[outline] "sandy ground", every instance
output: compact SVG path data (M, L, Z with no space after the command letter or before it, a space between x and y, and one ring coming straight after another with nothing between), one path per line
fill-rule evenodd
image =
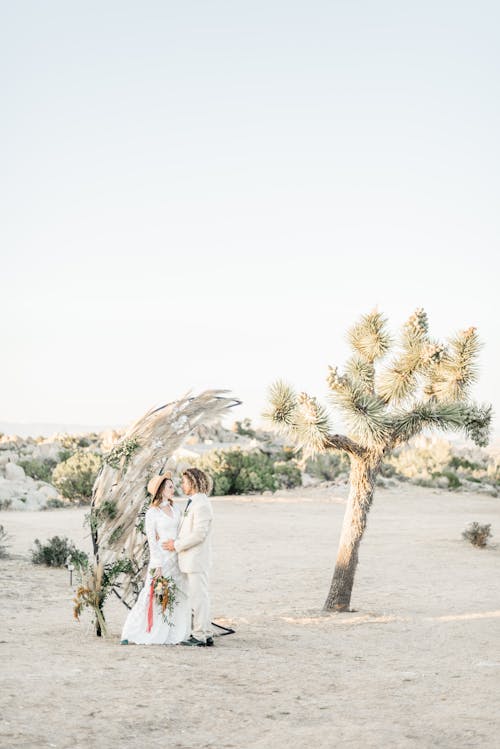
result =
M90 542L82 523L85 509L29 513L1 512L0 521L12 536L11 559L1 561L1 703L0 746L5 747L108 747L253 749L296 745L320 747L499 747L500 741L500 500L489 497L441 492L406 485L377 492L363 544L352 603L356 612L328 615L320 613L330 580L345 502L343 491L298 490L282 496L213 499L216 518L213 581L213 619L236 627L236 634L217 639L214 649L119 646L119 634L126 612L117 600L107 605L110 638L96 639L87 614L81 624L73 621L68 571L32 566L28 554L34 539L65 534L87 550ZM469 520L491 522L498 539L489 549L479 550L461 540L461 531Z

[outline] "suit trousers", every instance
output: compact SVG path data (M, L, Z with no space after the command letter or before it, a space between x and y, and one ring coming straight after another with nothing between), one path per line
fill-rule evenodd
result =
M204 641L213 634L211 626L210 604L208 587L209 583L209 576L207 571L201 572L193 572L187 573L188 589L188 594L193 614L192 627L192 635L197 639Z

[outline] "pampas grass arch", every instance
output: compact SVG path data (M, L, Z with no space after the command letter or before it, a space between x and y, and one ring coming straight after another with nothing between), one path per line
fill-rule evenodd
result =
M197 426L216 422L228 409L240 404L238 400L227 396L225 390L208 390L195 397L187 395L179 400L151 410L132 425L104 458L93 488L90 518L90 523L95 561L95 569L116 569L120 570L110 589L129 609L134 604L142 585L149 558L146 538L144 532L144 515L151 499L147 491L147 485L151 477L166 471L173 454ZM102 629L96 621L97 635Z

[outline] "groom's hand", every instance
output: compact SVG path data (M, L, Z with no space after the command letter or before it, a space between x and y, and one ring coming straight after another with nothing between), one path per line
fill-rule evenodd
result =
M169 551L175 551L174 540L175 539L170 539L162 543L162 548Z

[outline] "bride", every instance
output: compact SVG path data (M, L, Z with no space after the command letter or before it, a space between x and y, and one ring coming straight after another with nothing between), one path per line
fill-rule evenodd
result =
M191 612L187 594L186 575L179 570L177 556L177 552L166 551L161 546L162 542L177 537L177 531L182 513L173 505L174 487L171 472L155 476L148 482L148 491L154 497L145 515L145 526L150 556L145 584L134 606L130 611L125 622L121 637L121 644L177 644L189 637L191 629ZM151 605L151 582L159 576L172 577L177 587L176 598L172 612L168 614L166 621L159 603L154 599Z

